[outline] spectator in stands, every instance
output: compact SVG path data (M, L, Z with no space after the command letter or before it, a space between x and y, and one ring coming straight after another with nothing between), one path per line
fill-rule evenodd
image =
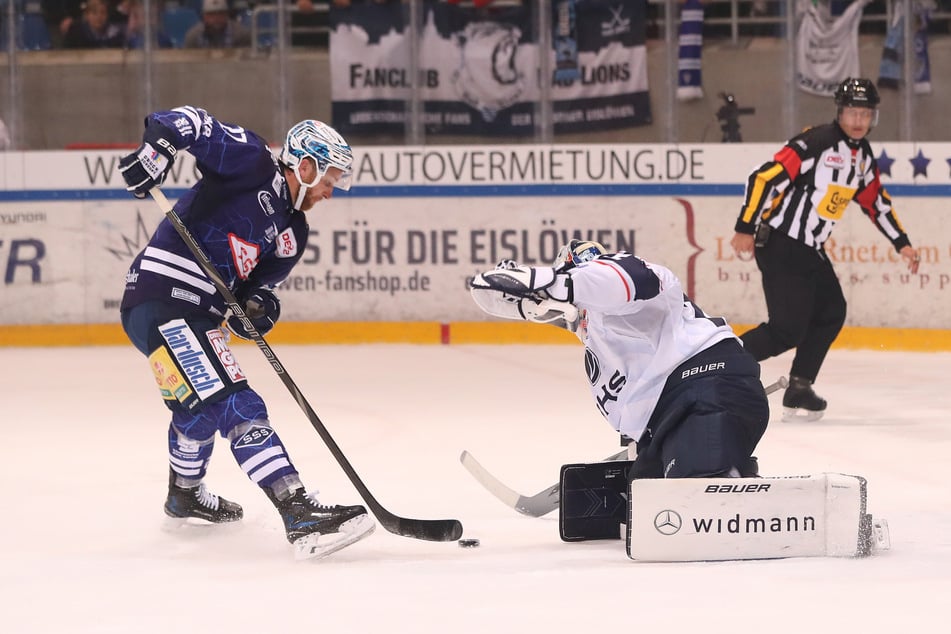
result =
M64 48L78 49L85 48L119 48L123 46L124 38L124 25L116 19L110 19L110 7L105 0L86 0L80 20L72 20L64 36L63 43Z
M127 4L128 20L125 35L125 49L140 49L144 47L145 39L147 35L145 31L145 6L143 0L129 0ZM172 48L174 44L168 34L161 29L158 9L159 5L158 0L153 0L151 4L152 10L151 27L155 34L154 46L158 48Z
M42 11L52 43L53 48L62 48L64 36L73 22L81 19L84 0L41 0Z
M231 18L227 0L204 0L202 6L202 22L194 26L186 33L183 48L237 48L250 46L251 42L250 31L237 21Z

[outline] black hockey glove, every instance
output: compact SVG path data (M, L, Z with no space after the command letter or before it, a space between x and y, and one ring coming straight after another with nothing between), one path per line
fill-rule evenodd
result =
M246 315L257 332L262 336L268 334L279 319L281 310L279 298L270 290L266 288L260 287L251 291L243 300L239 298ZM243 339L249 340L253 339L240 318L232 314L227 321L227 327L234 334Z
M147 127L143 136L143 144L135 151L119 160L119 169L127 185L126 189L131 192L138 198L144 198L152 188L161 185L164 181L174 161L177 151L173 142L174 138L171 131L161 124L151 122Z

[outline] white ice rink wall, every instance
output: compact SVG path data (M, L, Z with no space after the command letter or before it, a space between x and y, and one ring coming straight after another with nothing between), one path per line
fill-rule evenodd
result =
M729 246L748 173L778 150L780 144L638 145L554 145L374 147L356 148L356 178L353 190L309 211L311 238L304 258L282 290L284 322L360 322L372 325L414 322L491 323L470 301L466 286L469 277L507 257L528 264L550 263L560 245L572 237L591 238L671 267L682 279L689 293L708 313L722 315L735 324L755 324L766 317L756 264L735 258ZM128 150L0 153L0 273L3 277L0 331L28 327L67 327L82 324L116 324L126 269L163 216L151 199L137 200L128 195L116 170L119 157ZM951 293L951 143L877 143L873 146L883 172L882 180L914 245L923 250L920 274L909 274L891 247L856 205L851 205L827 245L849 301L848 327L939 333L948 327ZM184 154L164 187L172 199L192 185L198 176L190 156Z

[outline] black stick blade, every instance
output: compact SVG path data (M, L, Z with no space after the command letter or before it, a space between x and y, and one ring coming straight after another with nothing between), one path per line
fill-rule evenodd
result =
M377 517L385 529L392 533L416 539L441 542L458 540L463 535L463 527L460 521L454 519L438 520L427 520L403 518L391 515L387 517Z

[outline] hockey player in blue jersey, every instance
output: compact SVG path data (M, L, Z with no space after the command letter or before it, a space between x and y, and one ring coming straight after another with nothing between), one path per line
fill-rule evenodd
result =
M285 447L269 419L265 402L250 386L228 345L227 330L240 337L251 338L238 319L226 315L226 304L168 219L164 219L129 268L121 308L122 325L134 346L147 357L161 394L172 413L168 434L170 472L165 511L168 516L219 523L240 520L244 514L240 505L211 493L203 483L217 433L226 440L237 463L277 507L285 526L287 538L301 556L322 557L369 535L375 526L363 506L323 506L307 493ZM334 188L349 190L352 167L352 149L334 129L316 120L304 120L290 129L278 156L274 156L265 141L250 130L220 121L201 108L187 106L148 115L140 148L120 160L120 170L129 191L139 198L163 182L180 151L192 153L202 178L175 203L177 213L237 298L260 335L268 332L280 316L280 302L274 291L302 256L309 236L304 212L332 195Z
M759 472L752 454L767 426L769 409L758 366L723 319L709 317L685 295L678 279L669 269L625 253L608 253L599 243L574 240L562 248L554 267L525 267L513 262L501 263L497 269L476 275L471 284L472 297L485 312L500 317L556 324L574 332L585 345L584 366L597 409L613 428L636 442L636 458L629 474L633 478L734 477L755 476Z

